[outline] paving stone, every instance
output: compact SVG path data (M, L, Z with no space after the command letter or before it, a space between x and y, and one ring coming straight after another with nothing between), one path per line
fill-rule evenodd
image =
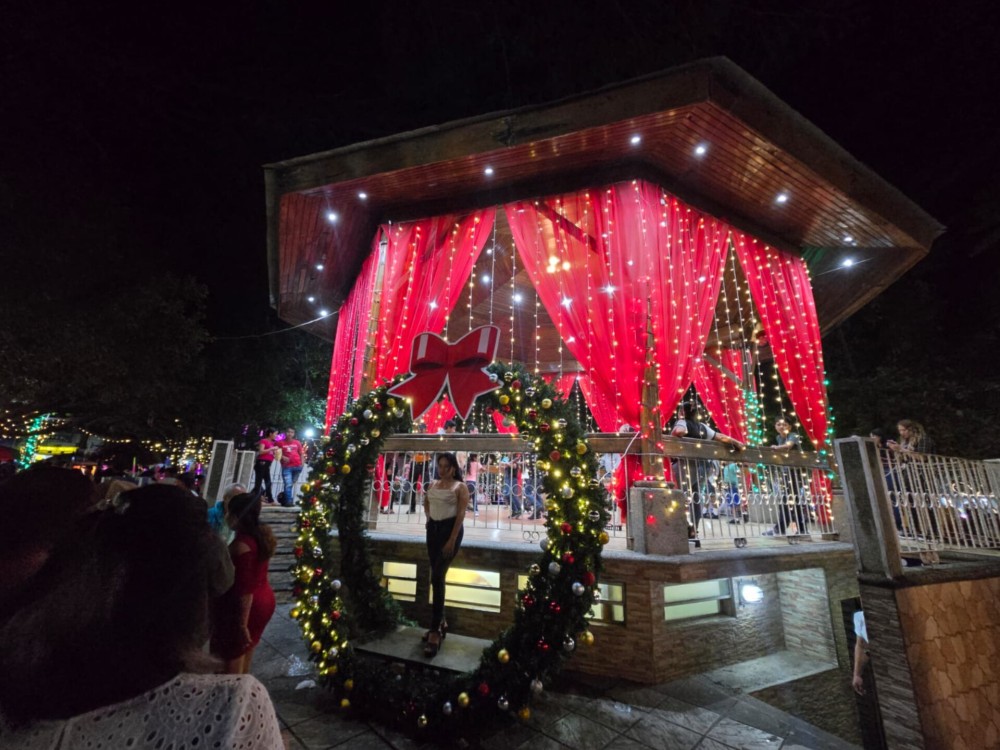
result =
M743 750L775 750L780 747L784 741L783 737L766 732L728 718L724 718L715 725L708 734L708 737L726 745Z
M597 722L582 716L570 713L545 730L545 734L572 748L580 750L601 750L620 734L619 733Z

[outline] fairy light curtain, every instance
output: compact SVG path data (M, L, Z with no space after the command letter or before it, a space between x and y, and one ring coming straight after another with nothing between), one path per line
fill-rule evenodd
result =
M813 293L805 262L800 257L774 249L750 238L739 237L735 243L737 255L744 272L783 383L803 429L818 451L823 452L828 448L828 426L827 397L820 331Z
M339 311L333 352L325 421L326 430L345 411L349 397L357 398L360 394L361 383L365 361L364 350L366 343L378 263L378 246L379 237L377 234L371 253L364 263L358 279Z
M383 226L382 230L388 241L376 339L376 382L380 382L408 369L412 342L416 335L424 331L442 332L476 261L490 236L495 218L495 209L491 208L462 215L450 214L426 219Z
M748 432L744 388L742 381L743 363L743 350L721 347L717 347L705 352L726 370L722 370L704 356L697 359L693 366L693 384L718 429L742 442L747 442Z
M728 226L683 204L657 186L639 180L540 200L515 202L504 206L518 252L541 300L569 350L590 377L591 390L580 384L601 430L610 431L625 423L640 424L640 397L647 356L647 326L652 325L660 387L661 414L672 413L692 377L691 362L700 355L707 340L721 283L729 234Z

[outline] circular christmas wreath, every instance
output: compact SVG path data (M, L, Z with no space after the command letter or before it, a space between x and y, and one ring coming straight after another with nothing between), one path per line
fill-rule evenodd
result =
M412 733L469 737L507 715L530 718L532 698L540 693L579 643L592 646L594 640L586 616L599 596L597 589L607 513L597 475L597 465L572 406L548 385L520 368L493 364L487 370L500 388L480 397L475 408L499 412L533 447L548 511L540 561L530 566L526 587L519 591L513 624L484 650L478 669L455 677L408 671L402 674L390 665L356 655L350 641L387 632L405 620L373 567L366 521L370 485L386 436L411 430L410 408L387 393L391 382L363 395L339 421L312 464L314 480L303 487L295 548L293 617L299 623L322 683L334 692L341 708ZM330 530L338 529L340 560L334 559Z

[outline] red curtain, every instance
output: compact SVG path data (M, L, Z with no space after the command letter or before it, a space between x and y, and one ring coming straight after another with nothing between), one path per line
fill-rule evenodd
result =
M691 361L702 352L708 336L721 283L729 232L727 225L691 209L656 186L639 180L550 198L511 203L504 207L520 256L540 298L567 347L590 377L590 394L581 379L581 386L601 429L609 432L624 423L636 425L640 422L640 398L647 357L647 328L651 326L659 375L662 414L671 414L691 379Z
M331 367L324 429L328 432L331 426L345 410L349 397L357 398L360 394L374 287L378 264L378 237L376 237L372 251L363 265L357 280L339 311Z
M569 398L574 384L579 374L575 371L570 373L550 373L541 375L544 382L551 384L557 392L562 394L564 398Z
M800 257L771 248L751 238L740 236L736 242L736 250L781 377L800 423L817 450L823 452L827 451L827 397L820 331L812 289L806 265Z
M380 301L376 356L376 383L408 370L412 342L416 335L425 331L442 332L476 261L491 233L495 218L495 209L490 208L463 215L450 214L417 221L382 226L388 242Z
M585 400L601 432L616 432L621 425L617 420L614 405L604 394L599 392L594 387L590 375L586 373L579 373L578 382Z
M427 433L437 433L444 425L448 420L457 415L457 410L446 395L442 400L431 406L420 419L425 423Z
M718 429L722 432L742 442L746 441L748 430L742 381L735 381L732 376L742 379L743 372L742 350L718 347L706 352L729 372L723 372L704 356L695 361L693 382L696 389Z

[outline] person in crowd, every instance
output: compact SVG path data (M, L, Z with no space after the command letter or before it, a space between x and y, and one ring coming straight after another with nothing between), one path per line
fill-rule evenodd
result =
M268 580L269 562L276 548L276 541L269 527L260 523L261 497L255 493L245 493L233 497L229 503L227 522L236 534L229 547L231 559L235 568L235 580L233 586L215 602L213 609L213 629L211 643L211 652L225 661L225 671L231 674L248 674L254 651L266 626L275 611L275 597Z
M466 485L469 491L473 509L473 515L479 517L478 502L478 483L479 473L481 466L477 453L465 453L466 459L464 468L462 469Z
M775 490L778 497L778 521L773 529L764 532L764 536L776 536L786 534L788 526L794 517L798 534L808 534L809 510L802 492L803 486L802 469L795 467L783 467L778 470L778 480ZM775 422L776 438L775 444L771 446L772 450L788 454L802 451L801 439L792 429L790 422L785 417L778 417Z
M537 520L543 517L543 506L539 493L540 486L534 461L522 455L512 459L505 455L501 460L502 474L502 482L501 491L505 501L510 505L510 519Z
M678 417L670 431L672 437L716 441L726 444L737 450L743 450L745 446L742 442L709 427L697 419L697 404L693 401L684 401L679 408ZM708 500L706 491L709 477L709 467L707 461L691 460L684 462L687 466L678 466L678 469L687 469L687 473L694 475L688 477L691 495L691 524L689 528L689 537L697 538L704 503ZM686 472L682 470L674 474L681 476Z
M304 459L303 446L296 438L295 428L287 428L284 439L280 442L281 454L280 458L283 484L284 499L282 503L285 507L294 506L296 485L303 468Z
M933 441L927 434L921 423L908 419L903 419L896 423L900 441L888 440L885 445L891 450L912 453L931 453L935 450Z
M34 467L15 475L0 485L0 551L0 606L38 572L46 562L53 548L69 533L77 519L92 508L99 500L97 487L78 471L42 465Z
M223 499L218 501L208 511L208 522L212 529L228 544L231 540L233 533L226 520L229 502L237 495L246 493L247 489L241 483L231 483L223 490Z
M723 507L730 516L729 524L736 524L748 520L747 515L742 510L742 502L740 494L740 465L736 462L725 462L722 471L722 487Z
M175 486L153 485L120 494L112 504L80 517L71 534L60 543L32 587L19 593L16 609L0 616L0 748L177 747L238 747L268 750L283 746L274 708L264 687L253 677L209 674L219 665L200 650L207 631L207 607L211 548L217 541L206 522L204 502Z
M271 504L275 503L272 488L272 467L276 458L280 459L281 451L276 442L276 430L271 427L266 427L263 436L256 446L256 459L254 465L255 484L253 490L255 494L260 493L262 489L267 503Z
M852 680L852 687L855 693L862 697L866 694L863 676L865 666L868 662L868 655L869 643L864 614L863 610L859 610L854 613L853 621L856 638L854 652L854 664Z
M935 448L933 440L928 436L922 424L910 419L900 419L896 425L900 441L886 440L886 446L895 458L887 457L890 467L887 474L887 482L890 488L900 491L898 499L894 504L894 514L898 531L918 534L927 531L936 538L938 530L937 511L935 504L926 499L926 474L921 469L921 454L933 453ZM908 523L912 523L912 529L907 530L900 504L910 507Z
M460 549L464 532L464 519L469 502L469 491L463 480L457 459L453 453L441 453L437 459L438 478L429 485L424 496L424 509L427 517L426 528L426 541L431 569L432 599L432 617L429 629L425 635L424 654L429 657L435 656L440 648L447 633L447 623L444 616L445 588L445 579L448 568Z

